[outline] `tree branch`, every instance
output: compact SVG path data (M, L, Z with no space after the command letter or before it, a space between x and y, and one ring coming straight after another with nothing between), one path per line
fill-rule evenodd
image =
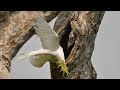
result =
M105 12L103 11L77 11L73 13L75 14L67 14L70 12L61 12L61 14L58 18L55 24L54 29L58 34L60 38L60 43L63 48L65 54L66 62L69 68L69 72L70 72L69 76L66 76L62 77L62 73L60 73L60 69L57 69L57 66L54 64L52 62L50 66L51 70L51 77L54 79L66 78L67 79L95 79L96 77L96 73L92 65L91 60L92 53L94 49L94 43L99 27ZM71 15L72 17L72 18L70 17Z
M47 21L49 22L54 18L61 12L59 11L43 11L44 16Z
M59 13L61 12L59 11L43 11L43 14L48 22L58 15L60 13L60 14L57 19L55 24L54 29L58 34L60 39L60 44L63 48L64 51L67 64L70 70L68 71L70 72L69 76L66 76L62 77L62 75L59 70L60 69L56 69L56 65L52 63L51 64L50 66L51 70L51 77L54 78L60 79L61 78L69 78L73 79L86 78L96 78L96 73L92 65L91 61L91 57L94 47L94 43L100 24L102 19L104 15L104 11L79 11L73 12L75 11L66 11ZM12 58L16 55L18 51L26 41L30 39L34 33L34 29L32 27L34 20L35 19L41 15L41 12L35 11L0 11L0 78L5 79L10 78L10 74L9 74L11 63Z
M26 41L30 39L34 33L34 29L32 27L34 20L40 16L40 15L44 15L40 12L42 11L10 11L12 12L6 11L1 11L0 14L0 64L2 64L2 66L0 68L0 78L4 78L3 74L4 75L6 75L7 72L7 76L5 76L10 78L10 76L8 72L10 71L11 62L12 58L16 55L18 51ZM46 11L45 17L47 20L48 21L52 20L55 16L57 16L59 12L53 11L52 10L50 14L48 11L48 15Z

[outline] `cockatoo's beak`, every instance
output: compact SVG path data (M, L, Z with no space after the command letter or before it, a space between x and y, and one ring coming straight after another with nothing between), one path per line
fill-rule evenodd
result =
M67 76L69 74L68 70L69 70L64 61L65 60L60 60L56 62L58 65L58 67L61 67L61 71L59 72L63 71L63 77L66 72Z

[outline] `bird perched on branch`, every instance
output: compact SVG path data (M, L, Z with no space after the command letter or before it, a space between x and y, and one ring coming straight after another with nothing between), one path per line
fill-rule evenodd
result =
M66 72L67 76L69 72L68 73L68 69L65 62L64 53L62 48L59 43L59 38L57 34L48 24L44 18L45 17L40 16L40 17L36 19L34 24L33 26L38 36L39 36L42 43L42 48L38 49L40 50L28 52L20 55L19 59L25 58L31 56L30 62L33 66L37 67L41 67L47 62L52 62L57 64L59 68L60 67L61 67L61 71L63 71L63 76Z

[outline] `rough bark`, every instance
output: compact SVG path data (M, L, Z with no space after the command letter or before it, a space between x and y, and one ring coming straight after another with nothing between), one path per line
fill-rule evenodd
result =
M58 33L60 40L60 44L63 48L65 55L66 61L69 68L69 72L70 72L69 76L66 76L62 77L62 73L60 73L59 69L56 69L56 65L52 63L51 64L50 66L51 70L51 78L54 79L95 79L96 77L96 73L92 65L91 60L92 53L94 49L94 43L100 24L104 15L104 11L75 11L77 12L71 11L66 11L62 12L56 11L44 11L43 14L48 22L53 19L56 15L60 14L56 21L54 28L54 30ZM11 63L12 58L16 55L18 51L26 41L30 39L34 33L32 26L35 18L40 17L38 16L42 13L41 12L35 11L9 11L0 11L0 78L2 79L6 79L10 78L10 73L9 75Z
M34 29L32 27L34 20L40 16L40 15L44 15L46 20L49 22L51 20L60 13L58 12L60 11L51 11L47 12L49 11L44 12L44 14L41 13L41 11L0 11L0 79L10 79L10 73L9 75L11 65L11 61L13 57L17 54L18 51L26 41L30 39L34 33Z
M105 12L103 11L74 11L76 12L70 11L63 11L65 12L61 12L57 19L55 24L54 29L58 34L60 39L60 43L63 48L66 60L67 65L69 68L69 73L71 73L67 76L62 77L62 71L60 74L60 69L55 69L57 68L56 64L50 63L51 74L51 78L54 79L94 79L98 78L96 77L97 75L92 65L91 60L92 53L94 49L94 44L97 33L103 17Z

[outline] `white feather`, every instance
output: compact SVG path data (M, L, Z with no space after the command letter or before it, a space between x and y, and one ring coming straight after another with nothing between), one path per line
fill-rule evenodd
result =
M40 38L40 39L42 43L42 48L36 51L32 51L27 53L25 53L21 55L20 55L19 59L21 59L31 56L33 56L33 58L31 58L30 62L33 66L37 67L41 67L48 61L53 62L57 62L59 60L63 60L65 64L65 62L64 53L62 48L59 44L59 39L57 33L53 30L52 29L48 24L43 17L40 16L40 18L36 20L34 27L36 32ZM66 71L66 68L65 69Z
M48 24L44 18L40 16L36 21L34 27L37 34L39 36L42 43L42 47L45 49L50 49L48 50L56 51L59 47L60 46L59 43L59 39L57 34Z

